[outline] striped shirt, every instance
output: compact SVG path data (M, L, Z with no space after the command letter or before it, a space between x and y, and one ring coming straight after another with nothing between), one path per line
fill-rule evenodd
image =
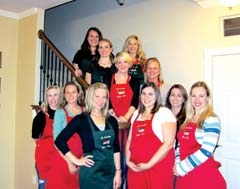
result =
M185 175L203 163L210 157L213 155L214 151L215 150L218 143L221 128L219 119L216 117L211 116L205 120L203 124L203 128L201 129L196 129L195 134L196 139L199 144L201 145L200 149L199 149L192 154L188 156L184 159L180 161L180 155L179 148L182 148L181 147L179 143L175 152L175 159L177 172L180 176L184 176Z

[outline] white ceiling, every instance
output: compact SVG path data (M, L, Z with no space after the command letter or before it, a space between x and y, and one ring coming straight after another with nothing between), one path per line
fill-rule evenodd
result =
M0 11L5 11L15 13L20 13L29 9L34 8L45 9L43 10L50 8L60 5L64 3L72 1L73 0L0 0Z

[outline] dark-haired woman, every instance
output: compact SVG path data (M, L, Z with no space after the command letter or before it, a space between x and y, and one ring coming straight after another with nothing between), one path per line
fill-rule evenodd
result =
M161 106L160 92L158 86L152 82L143 83L140 93L140 106L134 113L131 120L131 126L126 145L126 161L129 168L128 171L128 189L168 189L172 189L174 180L172 168L174 164L174 144L176 129L176 119L169 109Z
M81 49L78 50L74 56L73 61L73 65L75 69L75 76L77 77L82 76L84 79L85 77L85 76L87 65L93 61L94 61L98 60L99 56L98 50L97 52L99 40L103 39L101 31L96 27L90 27L87 32L84 40L81 46Z

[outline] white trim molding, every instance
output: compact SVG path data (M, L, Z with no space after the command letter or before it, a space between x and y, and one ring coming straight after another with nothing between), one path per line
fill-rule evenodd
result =
M10 18L17 19L21 19L32 15L43 11L42 9L36 8L30 8L32 9L28 9L20 13L16 13L10 12L4 10L0 10L0 16L8 17Z

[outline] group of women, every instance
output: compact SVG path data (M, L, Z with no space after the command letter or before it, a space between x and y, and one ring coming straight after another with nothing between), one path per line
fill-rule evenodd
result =
M226 189L226 182L219 171L220 163L214 160L214 151L216 150L221 129L219 119L213 111L210 92L205 82L200 81L193 84L188 95L186 90L181 84L169 85L163 81L160 62L154 57L147 59L143 50L139 39L136 35L132 35L127 38L122 51L113 56L111 40L103 38L100 29L93 27L88 30L81 48L74 56L73 63L75 70L75 75L84 77L90 85L85 94L85 102L81 102L83 93L79 85L73 82L68 82L63 89L64 98L65 102L60 106L60 89L54 86L47 89L46 94L46 104L42 104L42 109L33 120L32 136L36 141L36 167L39 177L39 189L53 189L58 188L65 189L91 189L96 188L113 189L121 188L136 189L190 189L211 188ZM120 134L120 123L130 122L130 128L124 127Z

